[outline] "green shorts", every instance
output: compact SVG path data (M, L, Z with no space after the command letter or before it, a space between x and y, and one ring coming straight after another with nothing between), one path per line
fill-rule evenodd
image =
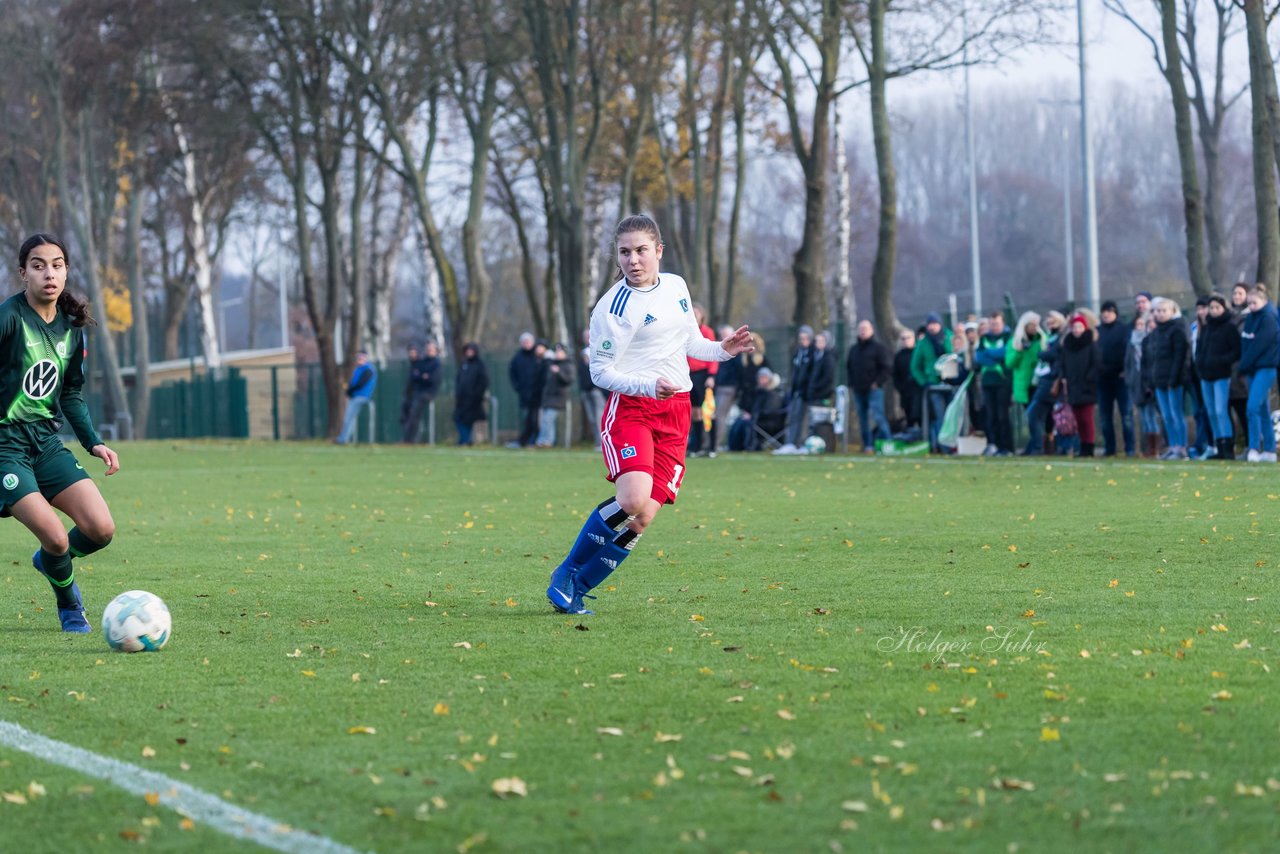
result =
M69 486L90 476L56 433L10 428L0 432L0 516L10 516L9 508L17 501L37 491L50 501Z

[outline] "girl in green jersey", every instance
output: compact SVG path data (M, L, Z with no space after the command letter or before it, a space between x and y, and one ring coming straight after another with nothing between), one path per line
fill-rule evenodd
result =
M107 476L119 471L118 455L105 444L94 428L83 397L85 342L84 326L94 323L85 304L65 290L68 264L67 249L56 237L37 233L23 242L18 255L18 268L24 290L0 303L0 515L13 516L35 534L40 544L32 563L50 582L54 590L63 632L90 632L81 595L74 578L72 559L96 552L110 543L116 527L102 494L58 435L64 421L68 423L85 450L105 463ZM55 509L70 517L75 526L68 532Z

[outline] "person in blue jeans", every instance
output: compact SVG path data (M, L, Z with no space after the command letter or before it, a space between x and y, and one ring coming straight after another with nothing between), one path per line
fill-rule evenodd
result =
M1208 314L1200 328L1200 336L1195 349L1194 362L1199 379L1203 400L1209 416L1215 444L1213 458L1221 460L1234 460L1234 435L1229 409L1229 389L1233 372L1241 352L1241 337L1223 296L1216 294L1209 297Z
M1046 340L1039 353L1035 372L1036 382L1026 413L1029 435L1027 446L1018 454L1026 457L1045 453L1046 436L1052 436L1052 412L1054 404L1053 383L1057 376L1055 369L1058 348L1066 325L1066 317L1058 311L1049 311L1044 318ZM1069 437L1060 437L1059 442L1070 443Z
M1147 366L1165 429L1167 449L1159 458L1174 460L1187 459L1187 427L1184 414L1184 391L1189 350L1190 346L1185 322L1176 301L1159 296L1151 302L1156 327L1144 342L1144 360L1150 362Z
M346 444L351 440L360 414L369 404L377 382L377 368L369 362L367 350L358 350L355 357L355 367L346 392L348 399L341 431L335 441L339 444Z
M887 347L876 338L874 326L869 320L861 320L857 327L857 341L850 347L846 361L847 376L852 389L859 419L864 453L874 453L874 442L878 439L889 439L890 435L884 404L884 387L890 379L892 371L892 356Z
M1241 333L1241 353L1238 371L1248 380L1249 392L1247 406L1249 450L1246 457L1249 462L1277 462L1276 441L1269 410L1270 388L1276 383L1277 367L1280 362L1280 326L1275 308L1270 302L1265 285L1257 284L1250 291L1248 301L1249 309Z

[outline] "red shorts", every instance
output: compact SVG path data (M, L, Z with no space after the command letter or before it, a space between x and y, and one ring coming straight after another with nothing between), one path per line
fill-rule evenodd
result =
M691 409L689 394L685 392L663 400L616 394L610 395L601 420L602 450L608 470L607 479L612 482L625 472L642 471L653 476L652 498L662 504L674 504L685 470L685 456L688 443Z

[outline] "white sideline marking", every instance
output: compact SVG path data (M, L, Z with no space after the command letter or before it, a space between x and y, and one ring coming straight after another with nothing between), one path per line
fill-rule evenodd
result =
M103 780L136 795L156 794L162 804L191 819L233 837L279 851L306 854L321 852L328 854L358 854L356 850L325 837L293 829L282 823L228 803L215 796L156 772L122 761L103 756L38 734L10 722L0 721L0 744L89 776Z

